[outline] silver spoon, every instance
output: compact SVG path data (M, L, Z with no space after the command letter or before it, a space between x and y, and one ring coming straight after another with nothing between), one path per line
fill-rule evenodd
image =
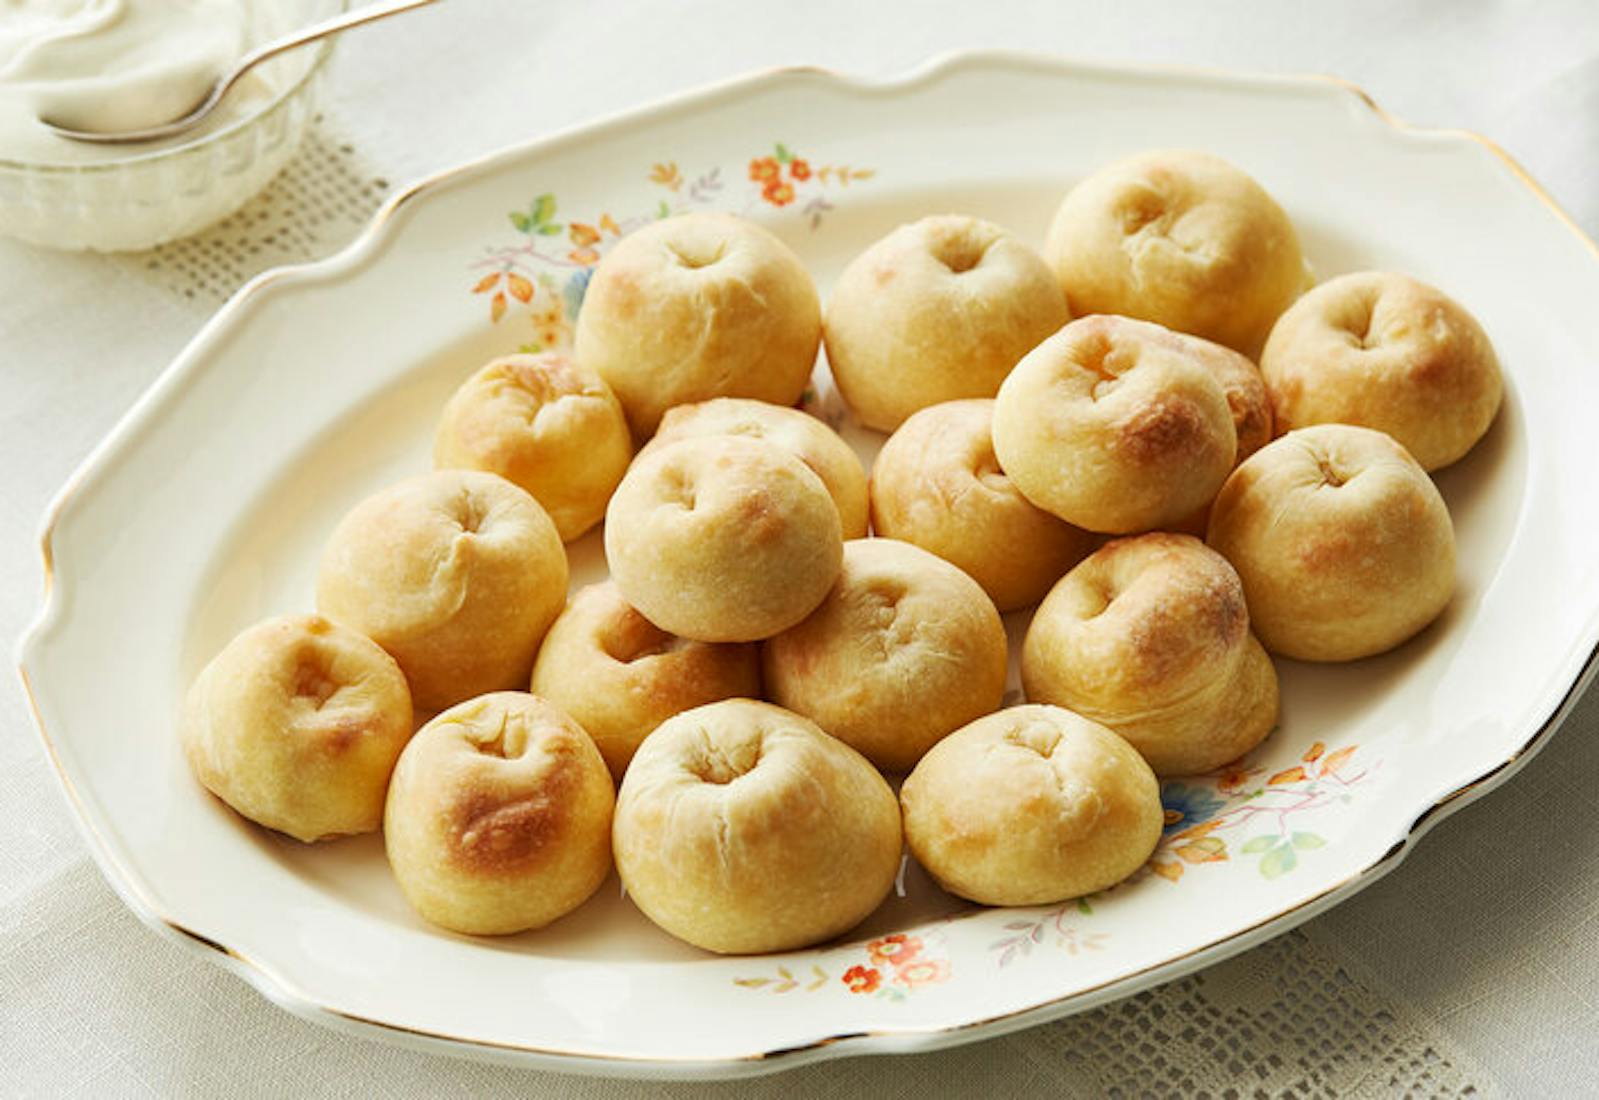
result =
M196 125L208 116L240 78L259 63L301 46L352 28L432 3L436 0L385 0L324 20L262 45L244 55L230 72L221 77L194 109L174 121L143 129L108 132L86 131L62 126L45 119L39 120L58 136L75 141L102 144L119 144L152 141L174 136Z

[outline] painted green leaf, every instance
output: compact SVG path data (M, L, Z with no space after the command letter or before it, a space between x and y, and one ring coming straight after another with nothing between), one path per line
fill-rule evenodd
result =
M538 225L537 230L540 235L551 236L560 234L564 228L561 224L555 223L546 223Z
M670 216L671 210L669 205L665 200L661 200L657 209L657 217L663 219Z
M1298 862L1292 844L1282 843L1270 850L1260 861L1260 871L1266 879L1273 879L1293 869Z
M556 208L556 201L554 195L546 192L535 199L532 209L532 219L535 223L542 224L548 222L554 215Z
M1325 841L1317 835L1309 832L1295 832L1291 839L1294 847L1301 850L1311 850L1325 846Z
M532 220L528 215L519 211L509 213L509 219L516 230L525 233L529 232L532 226Z
M1084 915L1092 915L1093 910L1086 897L1078 899L1076 904L1078 911Z
M1252 838L1244 843L1241 850L1244 854L1258 854L1272 847L1278 842L1279 838L1272 835L1263 835Z
M789 164L793 159L793 154L786 146L781 143L776 143L775 150L776 159L783 164Z

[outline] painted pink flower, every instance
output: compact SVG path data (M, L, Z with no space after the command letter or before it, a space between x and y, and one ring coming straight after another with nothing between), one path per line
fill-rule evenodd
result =
M952 969L948 959L934 959L920 958L911 961L896 971L895 982L910 988L945 982L951 977Z
M873 963L881 966L890 965L897 969L906 965L920 954L924 943L920 938L901 933L895 933L870 942L867 946L868 955Z

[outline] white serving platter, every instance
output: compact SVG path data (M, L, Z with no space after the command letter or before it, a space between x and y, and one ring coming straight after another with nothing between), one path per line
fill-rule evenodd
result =
M50 755L102 870L140 918L211 954L285 1008L319 1023L455 1053L578 1072L661 1077L736 1076L847 1054L928 1050L1042 1022L1183 974L1289 928L1392 870L1430 824L1507 779L1545 741L1592 672L1599 633L1599 432L1599 253L1505 155L1473 135L1408 130L1339 81L1098 67L1015 54L963 53L880 83L804 69L762 73L501 153L421 182L391 199L361 239L333 259L261 275L220 311L72 478L50 512L43 539L49 585L43 611L21 646L21 669ZM912 865L903 889L848 940L781 956L723 959L689 949L650 926L611 882L580 911L542 933L476 941L427 928L404 905L374 836L307 848L248 825L202 791L186 770L172 728L186 683L235 631L269 614L309 609L320 543L349 505L382 484L428 468L433 421L450 390L492 354L565 343L592 262L619 234L651 218L689 209L726 209L759 219L801 252L824 294L846 260L897 223L952 210L995 219L1036 243L1064 189L1103 162L1152 145L1213 150L1254 174L1291 212L1319 277L1366 268L1400 269L1446 289L1483 321L1508 373L1506 406L1483 444L1438 479L1458 526L1461 590L1443 620L1388 656L1336 668L1282 662L1283 725L1242 767L1164 787L1172 824L1147 872L1088 902L1025 910L980 910L942 894ZM604 572L596 534L573 548L574 586ZM822 366L810 407L836 423L843 414ZM843 423L868 456L879 439Z

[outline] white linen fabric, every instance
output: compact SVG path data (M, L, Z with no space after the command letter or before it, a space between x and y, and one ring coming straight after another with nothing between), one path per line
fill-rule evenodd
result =
M594 1097L812 1094L829 1097L955 1095L1265 1096L1587 1094L1599 1066L1599 692L1591 692L1546 750L1506 787L1438 826L1394 874L1298 930L1195 976L1056 1024L930 1056L834 1061L779 1078L715 1085L669 1085L570 1078L429 1056L317 1029L283 1013L232 976L140 925L118 902L89 861L14 682L0 697L0 1095L355 1095L425 1093ZM1599 236L1599 11L1590 0L1366 2L1319 6L1161 0L866 4L829 0L779 6L731 2L574 5L457 0L351 35L339 48L322 117L298 159L269 191L213 231L150 253L112 257L50 253L0 240L0 635L15 639L36 611L42 584L33 534L49 499L75 466L228 294L259 269L329 254L354 236L393 184L657 97L771 65L808 62L863 75L890 75L954 47L1013 46L1087 59L1164 61L1282 72L1328 71L1356 81L1407 122L1478 129L1507 147L1591 235Z

